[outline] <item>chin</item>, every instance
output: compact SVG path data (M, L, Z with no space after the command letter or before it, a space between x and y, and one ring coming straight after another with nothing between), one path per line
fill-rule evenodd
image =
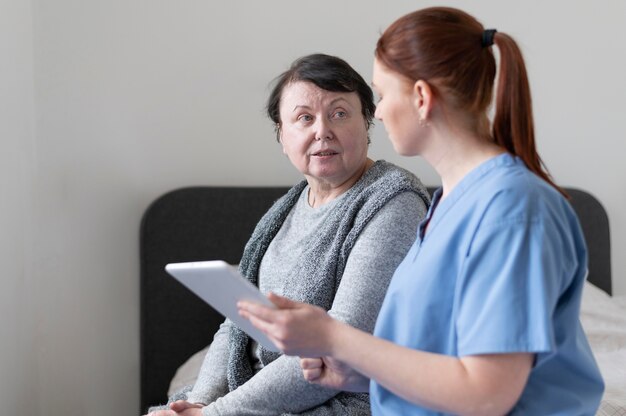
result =
M393 142L393 147L395 152L399 155L402 156L410 156L409 152L405 149L401 147L400 147L394 143Z
M393 148L396 153L401 156L416 156L420 154L416 147L414 143L407 143L406 141L403 143L392 141Z

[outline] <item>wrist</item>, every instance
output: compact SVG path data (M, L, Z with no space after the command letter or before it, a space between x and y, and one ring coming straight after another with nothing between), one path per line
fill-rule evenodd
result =
M338 359L342 360L342 353L343 349L342 345L344 345L346 336L349 332L352 327L345 323L335 319L331 319L330 322L328 334L328 341L327 350L325 355Z

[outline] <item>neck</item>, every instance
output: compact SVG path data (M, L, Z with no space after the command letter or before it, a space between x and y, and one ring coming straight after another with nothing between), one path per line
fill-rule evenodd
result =
M311 178L307 178L309 186L308 198L308 202L311 207L316 208L330 202L351 188L375 162L368 158L360 169L358 169L349 179L337 183L330 181L320 180Z
M492 142L489 138L481 137L477 134L449 131L444 134L437 134L432 147L424 152L423 156L426 160L437 172L441 178L443 191L442 198L446 197L463 178L471 171L484 162L504 152L504 149Z

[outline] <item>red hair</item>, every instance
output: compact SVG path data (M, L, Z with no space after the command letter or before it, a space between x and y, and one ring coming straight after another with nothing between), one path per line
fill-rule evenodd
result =
M496 72L496 62L491 48L483 46L484 27L472 16L458 9L443 7L433 7L416 11L400 18L390 25L378 40L375 53L376 58L388 68L413 81L422 80L428 82L436 95L456 109L464 111L474 120L485 120L491 103ZM526 69L520 49L512 38L504 33L498 32L493 35L493 41L500 51L500 69L491 134L495 142L512 154L521 158L529 169L566 196L565 192L553 182L536 150L531 96Z

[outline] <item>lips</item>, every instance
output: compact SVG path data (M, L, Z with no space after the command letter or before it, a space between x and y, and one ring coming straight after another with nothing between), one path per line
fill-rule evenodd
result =
M338 154L338 152L330 150L324 150L322 151L321 151L313 153L314 156L319 156L321 157L326 156L330 156Z

